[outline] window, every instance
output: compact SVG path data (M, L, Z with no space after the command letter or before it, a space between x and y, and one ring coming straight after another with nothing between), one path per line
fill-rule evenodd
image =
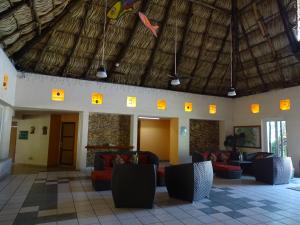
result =
M287 156L287 138L286 125L286 121L280 120L275 120L273 121L267 121L266 124L267 138L267 142L268 152L271 152L278 156Z

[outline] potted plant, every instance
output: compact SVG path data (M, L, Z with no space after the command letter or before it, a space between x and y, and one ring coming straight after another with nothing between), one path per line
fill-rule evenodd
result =
M232 155L235 160L241 160L242 162L242 156L239 150L238 148L237 150L237 146L242 146L245 141L245 134L243 133L236 135L228 135L225 140L224 143L224 147L225 145L226 149L230 148L232 152Z

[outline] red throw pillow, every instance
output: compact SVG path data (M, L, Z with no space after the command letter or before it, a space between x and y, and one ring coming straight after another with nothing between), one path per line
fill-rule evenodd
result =
M213 162L216 162L218 158L217 156L218 155L214 153L210 153L210 154L208 158L209 159Z
M202 159L207 160L209 156L209 152L200 152L200 155L204 158Z
M103 159L104 163L104 167L112 167L112 163L114 156L110 154L104 154L99 156Z

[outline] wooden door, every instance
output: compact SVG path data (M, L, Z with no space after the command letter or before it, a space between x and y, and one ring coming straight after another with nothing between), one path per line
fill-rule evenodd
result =
M73 166L74 156L75 136L75 130L76 126L75 122L63 122L62 124L61 131L61 135L60 154L60 165L64 165Z
M15 159L16 146L17 136L17 128L16 126L12 126L11 128L10 143L9 152L9 156L12 160L14 163Z
M62 116L53 114L54 115L51 115L49 139L48 156L48 164L47 162L48 167L54 167L58 166L60 157L60 147L61 127L61 117Z

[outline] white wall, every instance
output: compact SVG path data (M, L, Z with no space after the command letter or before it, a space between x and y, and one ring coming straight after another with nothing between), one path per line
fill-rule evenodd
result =
M287 121L287 127L288 155L292 157L294 166L298 175L300 174L299 166L300 154L300 91L300 87L293 87L295 88L284 89L256 95L240 98L239 98L234 101L233 120L233 125L261 125L263 120L269 119L276 118L282 119ZM290 111L281 111L279 108L279 103L280 99L284 99L289 98L292 104ZM250 110L250 105L253 103L259 103L261 108L259 114L252 114Z
M28 118L21 119L15 120L18 124L17 133L18 134L17 139L16 147L15 162L17 164L26 164L43 166L47 166L48 152L49 137L50 119L50 115L35 115ZM19 131L28 131L29 135L28 136L28 140L19 139ZM42 130L43 126L47 126L48 130L47 135L42 135ZM30 128L35 126L35 133L30 135Z
M133 145L137 147L137 120L139 115L148 116L153 116L179 118L179 128L182 126L189 128L189 118L198 119L222 120L226 121L225 126L224 133L230 134L232 130L232 100L224 98L206 96L155 89L120 85L99 82L78 80L74 79L32 74L26 74L24 78L18 78L16 92L16 106L19 108L35 109L80 111L80 128L78 152L78 159L77 165L80 169L85 167L85 161L88 127L88 112L116 113L133 115L133 125L132 135ZM189 133L184 136L179 136L179 157L181 162L190 161L189 150ZM65 90L65 102L55 102L51 101L51 90L55 88L61 88ZM91 93L96 91L104 94L104 103L101 105L92 105L90 99ZM137 108L126 108L126 100L127 96L137 96ZM161 111L156 109L156 101L161 98L167 100L167 110ZM218 110L217 115L210 115L208 112L208 106L211 102L217 104ZM184 101L193 102L193 112L189 113L184 112Z
M12 108L15 102L15 94L16 78L17 72L14 67L0 47L0 109L2 112L2 118L0 118L2 126L0 126L0 159L4 159L8 157L9 150L9 146L11 127L11 122L14 111ZM4 74L7 74L9 78L8 81L8 87L6 91L3 87L3 82Z

